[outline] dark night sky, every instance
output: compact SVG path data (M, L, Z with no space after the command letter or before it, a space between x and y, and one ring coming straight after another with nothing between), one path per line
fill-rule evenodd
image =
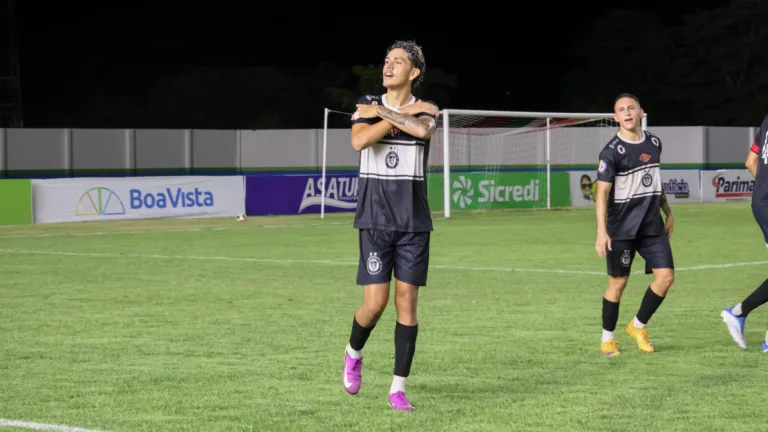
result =
M460 88L452 104L454 108L500 108L522 110L544 110L557 93L556 82L569 67L559 58L575 35L600 14L614 7L640 8L660 14L670 21L680 20L683 13L727 2L721 1L667 2L660 6L598 1L568 3L558 7L553 2L521 4L506 11L487 5L480 7L464 1L451 8L446 2L421 3L402 16L394 11L400 3L371 8L371 13L339 2L332 18L301 18L298 3L293 3L294 14L282 12L270 14L256 3L205 3L199 7L188 1L181 7L143 5L139 2L72 2L32 0L17 0L16 9L25 122L50 116L58 110L75 109L97 95L129 101L143 101L157 79L196 66L233 67L252 65L281 65L308 66L320 61L351 65L378 63L383 57L386 46L396 39L413 38L424 47L428 67L436 67L459 76ZM631 33L605 36L631 38ZM356 15L340 16L351 9ZM524 12L522 5L535 8Z

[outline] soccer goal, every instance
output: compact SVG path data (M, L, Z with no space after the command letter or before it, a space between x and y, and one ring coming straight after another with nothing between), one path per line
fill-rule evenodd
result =
M432 137L427 165L426 178L431 211L448 219L453 213L496 210L543 210L570 206L569 170L596 171L598 153L618 131L618 125L613 119L613 113L570 113L494 111L446 109L441 112L436 133ZM351 116L352 114L325 108L322 144L322 185L331 180L328 174L328 156L332 159L331 166L354 170L360 157L349 146L349 129L328 129L329 115ZM321 219L329 209L328 202L337 198L331 183L327 191L321 194ZM647 113L641 122L644 130L647 125Z
M447 109L442 111L437 131L432 139L427 172L430 209L448 219L454 212L500 210L539 210L570 206L569 170L596 170L598 153L618 131L618 125L613 119L613 113L574 113L490 111ZM642 120L643 130L647 124L647 113Z

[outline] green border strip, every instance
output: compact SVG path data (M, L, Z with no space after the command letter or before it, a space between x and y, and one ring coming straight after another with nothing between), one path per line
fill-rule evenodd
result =
M16 225L33 224L31 179L5 179L0 181L0 225Z

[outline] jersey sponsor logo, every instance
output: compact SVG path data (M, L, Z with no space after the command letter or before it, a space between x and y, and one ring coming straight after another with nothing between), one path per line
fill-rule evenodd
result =
M606 164L604 160L600 160L598 167L598 172L602 173L603 172L605 171L607 165Z
M658 138L654 136L652 136L651 139L652 142L657 148L660 144L660 142Z
M321 204L323 191L325 195L325 206L342 209L356 209L358 197L358 186L359 180L357 176L336 176L332 177L327 177L328 188L324 191L322 177L314 178L312 177L308 178L299 207L298 214L310 206Z
M644 153L639 157L642 162L647 163L651 158L651 156L647 154Z
M735 178L729 177L729 173L719 173L712 178L712 184L715 189L715 198L746 198L751 197L754 187L754 180L741 179L738 175Z
M690 188L688 183L683 179L678 180L676 179L671 179L668 181L662 183L663 190L665 194L669 196L673 196L676 198L688 198L690 195Z
M616 148L619 154L623 155L624 153L625 155L625 149L622 145L618 145Z

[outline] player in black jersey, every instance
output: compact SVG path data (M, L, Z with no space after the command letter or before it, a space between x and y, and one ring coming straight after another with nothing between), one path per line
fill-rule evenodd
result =
M637 98L630 94L621 94L616 98L614 106L614 118L619 124L619 132L600 152L597 179L598 183L596 196L597 230L596 251L601 258L606 258L609 283L603 299L602 317L603 321L603 334L601 344L601 352L606 355L620 355L614 333L618 319L620 299L627 283L636 252L642 256L646 263L646 274L654 273L654 279L646 291L636 316L628 324L624 330L636 341L640 351L655 352L645 325L661 304L674 279L674 266L670 242L674 224L674 219L662 187L660 172L661 164L662 142L657 136L642 130L641 123L644 113ZM661 210L666 216L666 222L662 219Z
M387 51L383 71L384 95L368 95L361 98L353 117L351 142L354 150L360 152L360 161L357 210L353 226L359 230L360 257L356 282L364 287L364 301L355 313L342 376L344 387L349 394L357 394L361 384L362 350L370 334L388 303L391 279L394 271L397 318L395 328L395 365L389 400L394 410L414 410L405 394L405 382L410 373L418 331L417 312L418 288L426 285L429 260L429 248L432 220L427 198L425 174L431 136L436 130L437 107L413 96L410 90L424 78L425 62L421 48L412 42L397 42Z
M745 165L755 179L752 195L752 213L763 234L765 244L768 246L768 116L766 116L761 125L750 148ZM722 311L721 316L726 325L731 336L739 347L746 349L747 345L744 335L745 320L749 313L768 301L768 278L761 285L739 303ZM768 352L768 331L762 343L762 352Z

